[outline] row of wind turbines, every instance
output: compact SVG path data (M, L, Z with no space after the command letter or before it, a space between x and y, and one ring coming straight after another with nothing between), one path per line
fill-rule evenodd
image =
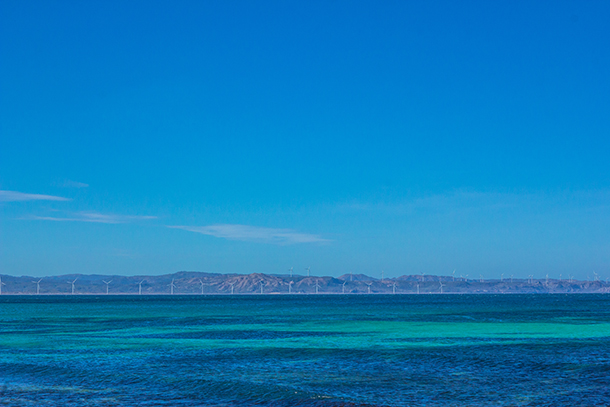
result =
M479 275L478 279L469 278L469 274L456 276L455 269L449 278L454 282L476 282L485 283L484 275ZM426 274L421 272L419 281L414 288L414 291L407 292L421 294L420 283L434 283L432 280L426 280ZM70 294L75 295L75 284L78 279L78 277L73 280L68 280L67 283L70 287ZM535 280L533 275L527 275L527 283L531 285L540 284L543 280ZM443 294L445 285L442 280L442 277L438 277L438 287L436 292ZM573 275L569 274L567 279L564 279L560 273L558 281L572 283L575 281ZM346 284L353 281L353 273L350 273L350 281L345 280L342 284L341 293L346 295ZM500 274L499 282L509 281L513 283L515 275L511 275L505 279L504 274ZM386 286L392 288L392 294L397 294L397 282L393 280L389 280L390 285ZM110 294L110 285L113 280L101 280L106 286L105 294ZM173 295L176 288L175 279L168 284L170 294ZM36 285L36 295L40 294L40 285L43 279L43 278L31 282ZM316 294L319 294L321 288L319 280L316 279L313 287ZM142 295L142 285L146 282L146 278L137 283L138 287L138 295ZM205 294L205 287L206 285L202 279L198 279L202 295ZM374 282L359 281L367 285L367 294L372 294L371 286ZM260 280L260 294L264 294L265 280ZM288 293L293 294L292 288L294 281L288 281ZM233 295L236 282L229 282L230 292ZM0 296L2 293L2 287L6 285L0 275ZM598 274L594 272L594 282L598 281L602 282ZM310 266L304 269L307 273L307 278L311 277ZM547 273L543 284L548 285L550 281ZM290 278L293 279L293 267L288 269ZM381 284L385 283L383 270L381 272ZM604 282L608 283L608 277ZM427 289L430 290L429 284L428 285ZM587 278L587 282L591 280Z
M67 282L70 286L70 292L73 296L75 293L75 284L78 278ZM107 280L101 280L106 286L105 294L110 295L110 285L113 280L105 281ZM36 295L40 295L40 284L44 278L31 282L36 285ZM175 279L172 279L171 283L168 285L170 289L170 295L174 295L175 287L176 289ZM204 291L205 284L202 279L198 279L201 290L201 295L205 294ZM138 295L142 295L142 285L147 280L143 280L138 283ZM316 294L320 294L319 290L321 287L317 279L314 286ZM264 290L265 280L260 280L260 294L264 294ZM237 282L229 282L230 290L230 294L234 294L234 287ZM292 294L292 286L295 281L290 281L288 285L289 289L289 294ZM2 286L7 284L2 281L0 276L0 296L2 293ZM342 294L345 294L345 287L348 281L344 281L342 285ZM393 294L396 294L396 289L397 285L394 281L392 284ZM366 283L368 286L368 293L371 294L371 288L372 282Z
M78 279L78 277L73 280L66 282L71 285L71 294L75 294L75 284ZM32 281L32 283L36 284L36 294L39 295L40 293L40 283L42 282L43 278L36 281ZM173 295L175 287L175 279L173 279L169 285L170 289L170 294ZM143 280L138 283L138 294L142 296L142 284L147 280ZM106 294L109 294L109 286L112 280L106 281L102 280L106 287ZM197 280L200 282L201 288L201 294L204 294L204 289L205 283L200 279ZM3 282L0 275L0 296L2 293L2 286L7 285ZM234 294L234 288L235 282L229 283L231 288L231 294ZM310 266L305 269L307 272L307 277L311 276L310 275ZM289 269L291 279L293 276L293 267ZM319 284L316 280L316 293L318 293ZM261 295L263 292L263 281L261 281ZM293 283L291 280L290 284L290 288Z

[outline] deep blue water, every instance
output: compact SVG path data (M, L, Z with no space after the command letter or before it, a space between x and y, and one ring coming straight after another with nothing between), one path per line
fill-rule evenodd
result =
M610 406L610 295L286 295L234 296L0 296L0 405L30 406L408 406Z

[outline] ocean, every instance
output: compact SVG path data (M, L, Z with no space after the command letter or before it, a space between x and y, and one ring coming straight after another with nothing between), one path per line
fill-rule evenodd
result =
M319 295L136 296L7 296L0 296L0 405L17 406L610 406L610 294L474 295Z

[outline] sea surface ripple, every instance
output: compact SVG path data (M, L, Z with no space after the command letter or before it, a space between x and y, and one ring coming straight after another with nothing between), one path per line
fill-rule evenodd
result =
M445 406L610 406L610 294L550 295L363 295L110 296L0 296L0 406Z

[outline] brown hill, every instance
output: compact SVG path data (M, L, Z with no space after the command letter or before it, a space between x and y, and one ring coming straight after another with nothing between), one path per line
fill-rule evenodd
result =
M229 274L194 272L185 272L155 276L135 276L75 274L45 277L41 279L37 277L0 275L2 282L2 295L19 295L36 294L37 287L36 282L40 280L40 295L62 295L71 293L73 280L75 294L105 295L108 287L108 294L138 294L140 282L142 287L142 294L170 294L170 284L174 283L174 294L260 294L262 289L262 294L286 294L290 291L296 294L302 294L327 293L338 294L342 292L356 294L390 294L394 291L398 294L438 294L445 293L610 293L610 284L602 281L588 281L541 279L486 280L482 281L463 278L428 275L411 275L381 280L364 275L355 275L345 274L338 278L326 276L293 276L258 273L248 274Z

